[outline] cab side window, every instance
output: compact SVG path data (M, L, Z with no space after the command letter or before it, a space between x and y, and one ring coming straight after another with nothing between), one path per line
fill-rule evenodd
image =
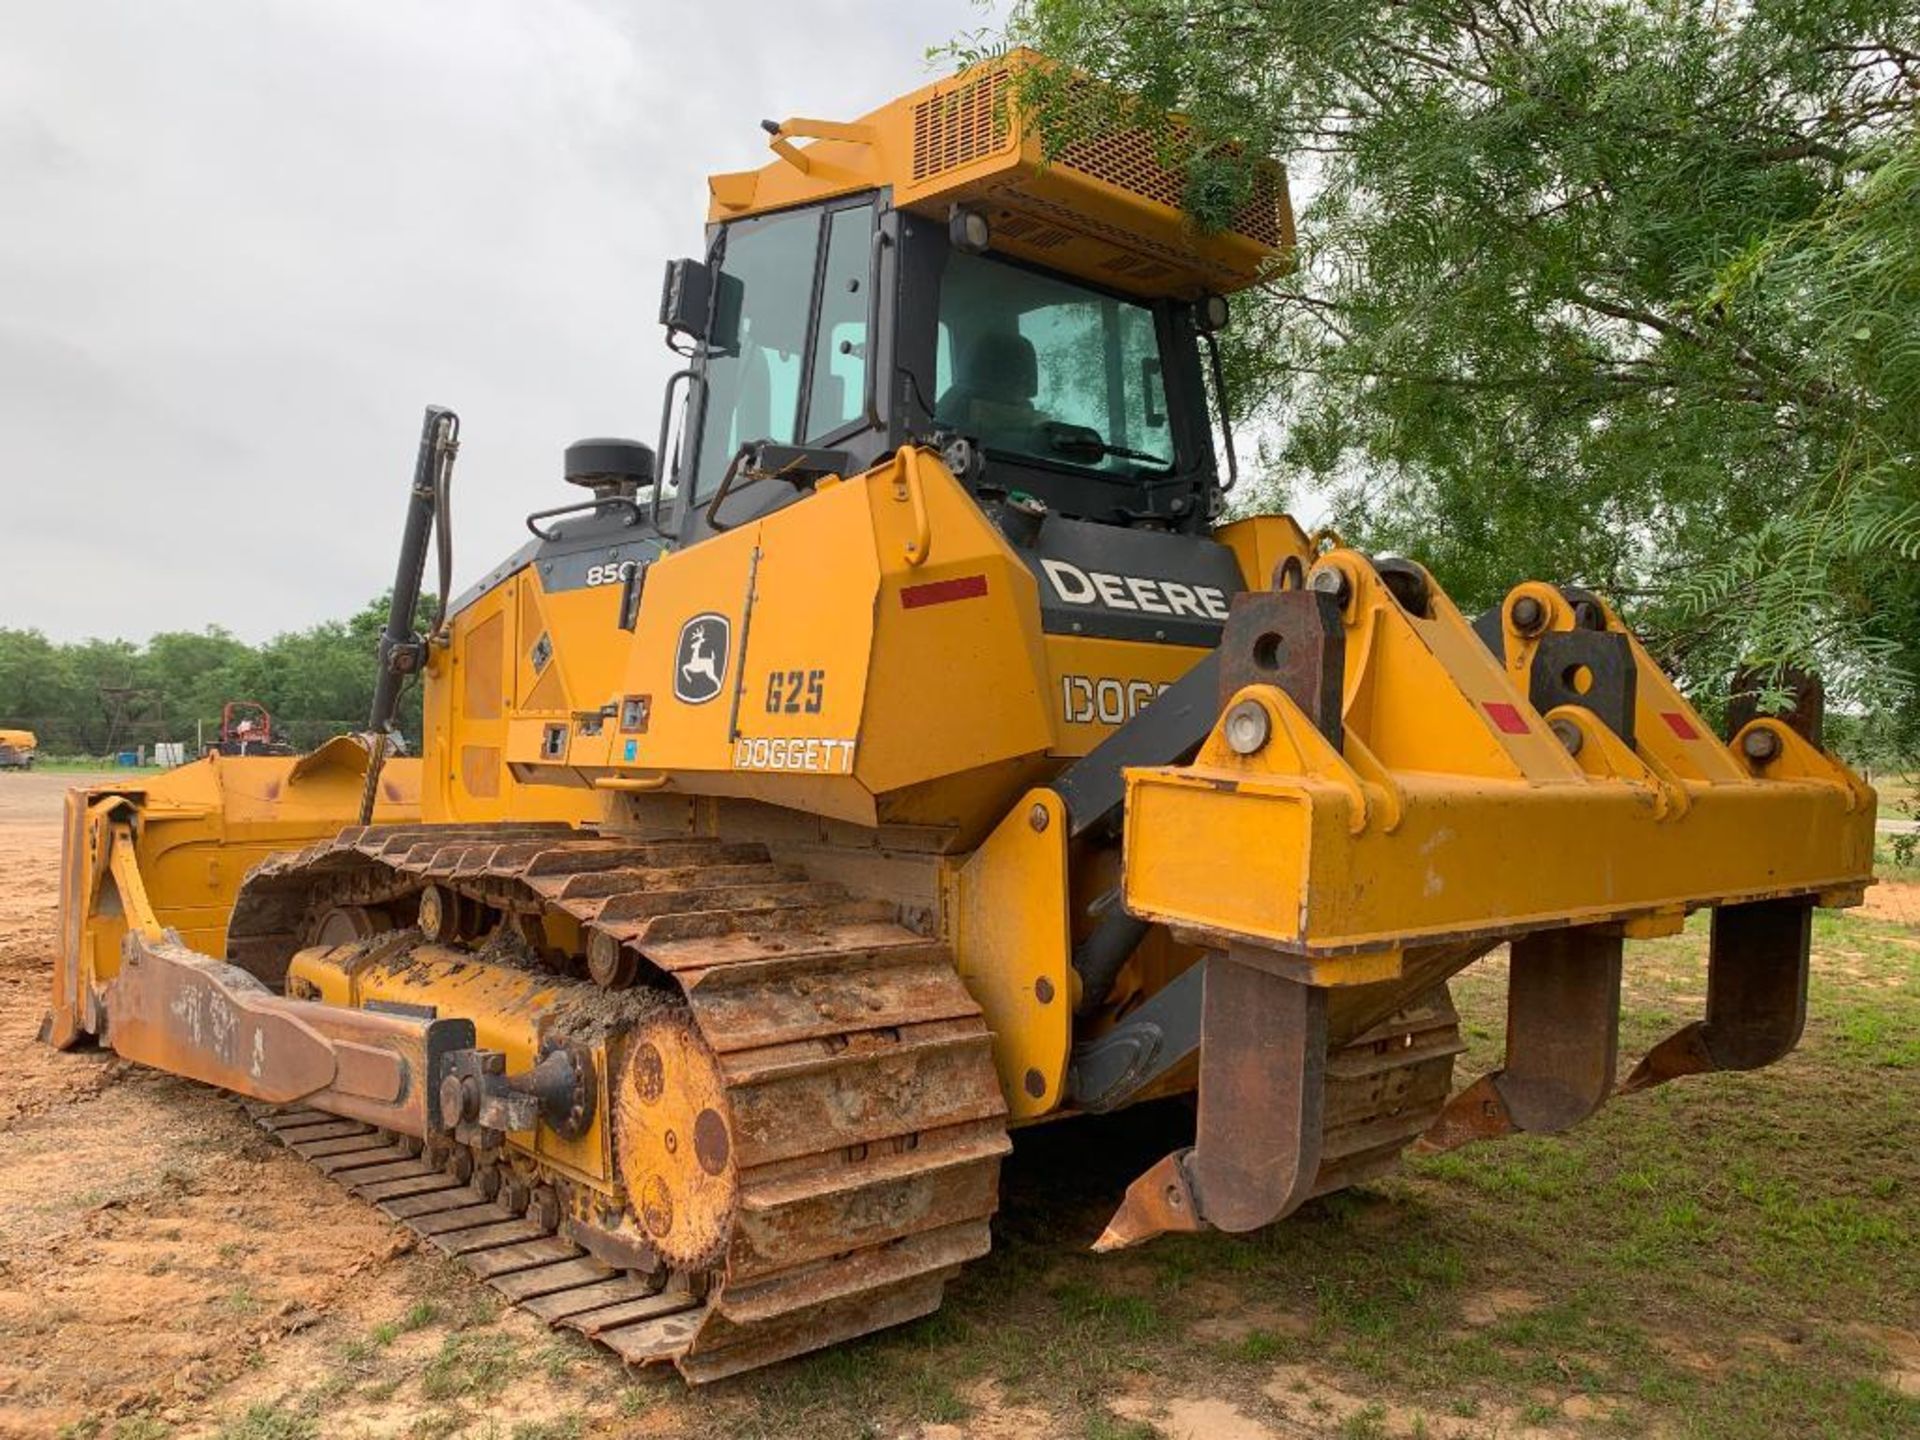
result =
M717 282L694 491L696 499L711 496L739 446L761 440L783 443L816 440L858 419L865 408L869 251L874 212L871 202L831 209L809 209L736 222L728 227Z
M868 205L829 213L828 239L805 434L808 441L822 438L859 418L865 407L872 210Z
M819 216L812 213L797 213L738 223L728 234L715 303L715 318L706 367L706 390L695 494L702 497L714 489L739 444L762 439L788 444L793 440L808 328L809 299L819 237Z

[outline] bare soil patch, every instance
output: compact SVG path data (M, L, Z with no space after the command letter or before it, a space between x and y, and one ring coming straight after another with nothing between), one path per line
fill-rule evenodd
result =
M1866 918L1910 926L1920 926L1920 882L1896 879L1884 880L1868 889L1860 913Z

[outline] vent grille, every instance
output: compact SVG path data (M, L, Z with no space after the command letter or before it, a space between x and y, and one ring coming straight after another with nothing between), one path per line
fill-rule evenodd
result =
M971 76L913 106L912 179L917 185L1003 152L1013 135L1013 75L1005 66ZM1066 145L1050 163L1183 213L1186 183L1181 172L1162 163L1153 133L1141 127L1116 127ZM1229 229L1272 250L1286 244L1287 210L1279 167L1263 166L1255 174L1253 195L1232 219ZM1075 234L1107 232L1116 239L1125 232L1093 222L1089 217L1058 209L1057 218L1065 229L1043 226L1018 238L1029 247L1045 249L1065 244ZM1179 254L1164 247L1150 247L1173 260ZM1090 91L1085 102L1095 103Z
M1159 162L1151 137L1143 130L1131 129L1073 141L1062 149L1055 162L1175 209L1181 208L1183 187L1179 176Z
M1100 221L1035 195L1021 194L1015 202L1025 209L1054 217L1064 226L1071 226L1080 233L1110 243L1119 249L1161 257L1168 265L1168 273L1194 273L1207 276L1225 285L1244 284L1247 277L1233 267L1213 260L1202 254L1167 244L1135 231Z
M916 182L972 163L993 154L1007 142L1011 127L1008 102L1009 71L1000 67L953 90L939 93L913 107L913 178Z
M1070 242L1074 237L1072 233L1034 218L1002 211L994 220L995 234L1036 249L1053 249Z
M1159 261L1146 257L1122 253L1102 262L1099 268L1108 273L1141 281L1153 281L1163 279L1175 273L1171 267Z
M1073 142L1063 148L1055 163L1176 210L1184 210L1184 185L1181 175L1160 162L1152 137L1144 130L1127 129ZM1233 217L1229 228L1275 250L1285 243L1281 197L1276 171L1263 166L1255 175L1253 196Z

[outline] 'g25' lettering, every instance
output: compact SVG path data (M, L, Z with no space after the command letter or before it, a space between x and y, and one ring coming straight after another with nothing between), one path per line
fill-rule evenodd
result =
M824 669L774 671L769 672L765 706L767 714L816 714L822 712L824 697Z

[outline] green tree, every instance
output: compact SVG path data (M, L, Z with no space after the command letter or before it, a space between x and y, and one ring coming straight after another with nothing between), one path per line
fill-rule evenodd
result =
M40 631L0 628L0 723L23 724L56 714L65 702L66 684L59 650Z
M1486 606L1522 577L1584 583L1609 592L1687 680L1717 688L1738 657L1817 664L1839 696L1897 709L1909 740L1920 728L1909 679L1920 665L1920 86L1920 14L1909 0L1763 0L1739 7L1699 0L1357 0L1019 0L1001 42L1027 42L1140 98L1099 114L1059 78L1038 80L1026 95L1058 141L1123 109L1188 176L1188 205L1202 225L1222 223L1247 194L1253 156L1286 158L1304 197L1297 270L1273 277L1238 303L1229 385L1236 409L1271 422L1260 490L1268 500L1311 487L1351 541L1420 557L1465 607Z
M252 647L217 626L201 632L162 632L148 640L138 669L159 696L165 717L189 723L194 719L217 718L225 699L248 697L237 677L244 676L253 653Z
M282 733L303 748L366 723L371 705L379 637L385 626L389 601L383 595L343 621L329 621L252 646L216 626L200 632L162 632L141 646L122 640L89 640L57 645L35 630L0 629L0 725L32 727L49 753L103 754L112 749L165 740L193 743L197 733L211 741L218 733L223 705L232 700L252 700L268 707ZM417 745L421 728L421 693L417 684L403 693L399 722L403 733ZM423 597L418 623L423 633L432 616L433 597Z

